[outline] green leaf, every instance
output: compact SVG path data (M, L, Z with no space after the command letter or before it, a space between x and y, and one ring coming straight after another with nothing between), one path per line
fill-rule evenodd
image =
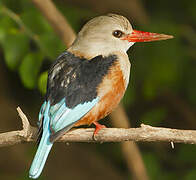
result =
M40 40L43 46L44 47L46 48L50 58L53 60L57 58L56 57L60 54L65 50L65 46L59 38L52 32L47 32L49 33L45 33L41 35L40 36Z
M40 76L38 82L38 88L42 94L45 94L46 93L46 89L47 83L48 72L46 71L47 72L43 72Z
M20 16L20 17L24 24L36 34L39 35L43 33L47 33L48 31L52 31L52 29L50 25L49 25L45 19L36 8L32 7L34 8L29 8L28 10L23 12Z
M28 44L29 42L29 41L28 37L20 33L15 32L17 33L15 34L10 34L6 36L6 41L2 44L3 46L5 58L6 63L8 67L12 70L16 69L17 68L19 64L22 60L27 52L28 52L29 48Z
M6 35L5 31L1 28L0 29L0 43L2 44L5 40Z
M19 69L20 77L25 87L31 89L35 88L37 84L37 80L39 71L42 63L43 57L44 56L40 53L28 53L30 54L26 55Z
M18 32L17 27L14 21L12 20L7 16L0 15L0 42L3 46L3 44L6 40L6 35L9 34L16 34L17 30Z

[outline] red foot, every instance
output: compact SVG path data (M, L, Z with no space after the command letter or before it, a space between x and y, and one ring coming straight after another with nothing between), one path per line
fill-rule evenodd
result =
M106 128L106 126L104 125L102 125L97 122L93 122L93 123L96 127L95 126L95 131L94 131L93 135L95 138L95 136L102 128Z

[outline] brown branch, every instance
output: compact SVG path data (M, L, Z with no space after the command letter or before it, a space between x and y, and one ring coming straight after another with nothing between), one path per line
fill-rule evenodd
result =
M99 132L96 136L96 141L93 137L94 128L82 128L74 129L70 131L61 137L57 142L101 142L99 143L106 142L114 142L131 141L154 142L168 142L179 143L192 144L196 144L196 130L182 130L167 128L160 128L142 124L140 128L131 128L127 129L119 128L105 128L99 131ZM36 140L37 129L31 126L27 118L20 108L18 106L17 110L22 120L23 125L23 129L18 131L13 131L4 133L0 133L0 147L7 146L27 142L31 142Z
M167 142L191 144L196 144L196 130L182 130L167 128L162 128L154 127L147 125L141 124L141 128L131 128L127 129L119 128L108 128L102 129L96 137L96 141L92 138L94 130L94 128L84 128L76 129L65 134L59 141L60 142L113 142L132 141L153 142Z
M196 130L182 130L167 128L162 128L154 127L147 125L141 124L141 128L131 128L127 129L121 128L107 128L103 129L98 133L96 137L96 141L92 138L94 130L94 128L81 128L73 130L67 133L60 139L59 138L59 142L113 142L132 141L153 142L168 142L179 143L192 144L196 144Z

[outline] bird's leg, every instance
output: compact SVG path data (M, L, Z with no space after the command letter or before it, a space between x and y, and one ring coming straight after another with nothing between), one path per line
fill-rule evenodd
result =
M93 122L93 123L96 127L95 126L95 130L93 134L93 138L95 139L95 135L103 128L107 128L106 127L105 125L102 125L97 122Z

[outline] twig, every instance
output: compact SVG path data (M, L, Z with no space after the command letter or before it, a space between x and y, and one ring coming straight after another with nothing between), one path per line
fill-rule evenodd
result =
M17 110L22 121L23 127L23 129L21 130L8 132L4 133L0 133L0 147L8 146L18 144L25 142L28 142L33 140L31 139L35 139L36 134L37 130L37 128L33 127L30 125L28 120L26 116L18 106Z
M113 142L132 141L155 142L168 142L179 143L192 144L196 144L196 130L182 130L166 128L160 128L142 124L140 128L131 128L127 129L119 128L105 128L99 131L99 132L96 136L96 141L93 137L94 128L82 128L74 129L70 131L61 137L58 141L59 142ZM23 125L23 129L18 131L13 131L4 133L0 133L0 147L7 146L27 142L31 142L36 140L37 128L31 126L27 118L20 108L17 108L19 114L22 120Z
M82 128L73 130L63 136L62 137L59 141L62 142L113 142L132 141L153 142L168 142L179 143L192 144L196 144L196 130L182 130L167 128L162 128L154 127L147 125L141 124L141 128L131 128L127 129L119 128L107 128L103 129L99 132L97 136L97 141L93 140L92 136L94 131L94 128Z

